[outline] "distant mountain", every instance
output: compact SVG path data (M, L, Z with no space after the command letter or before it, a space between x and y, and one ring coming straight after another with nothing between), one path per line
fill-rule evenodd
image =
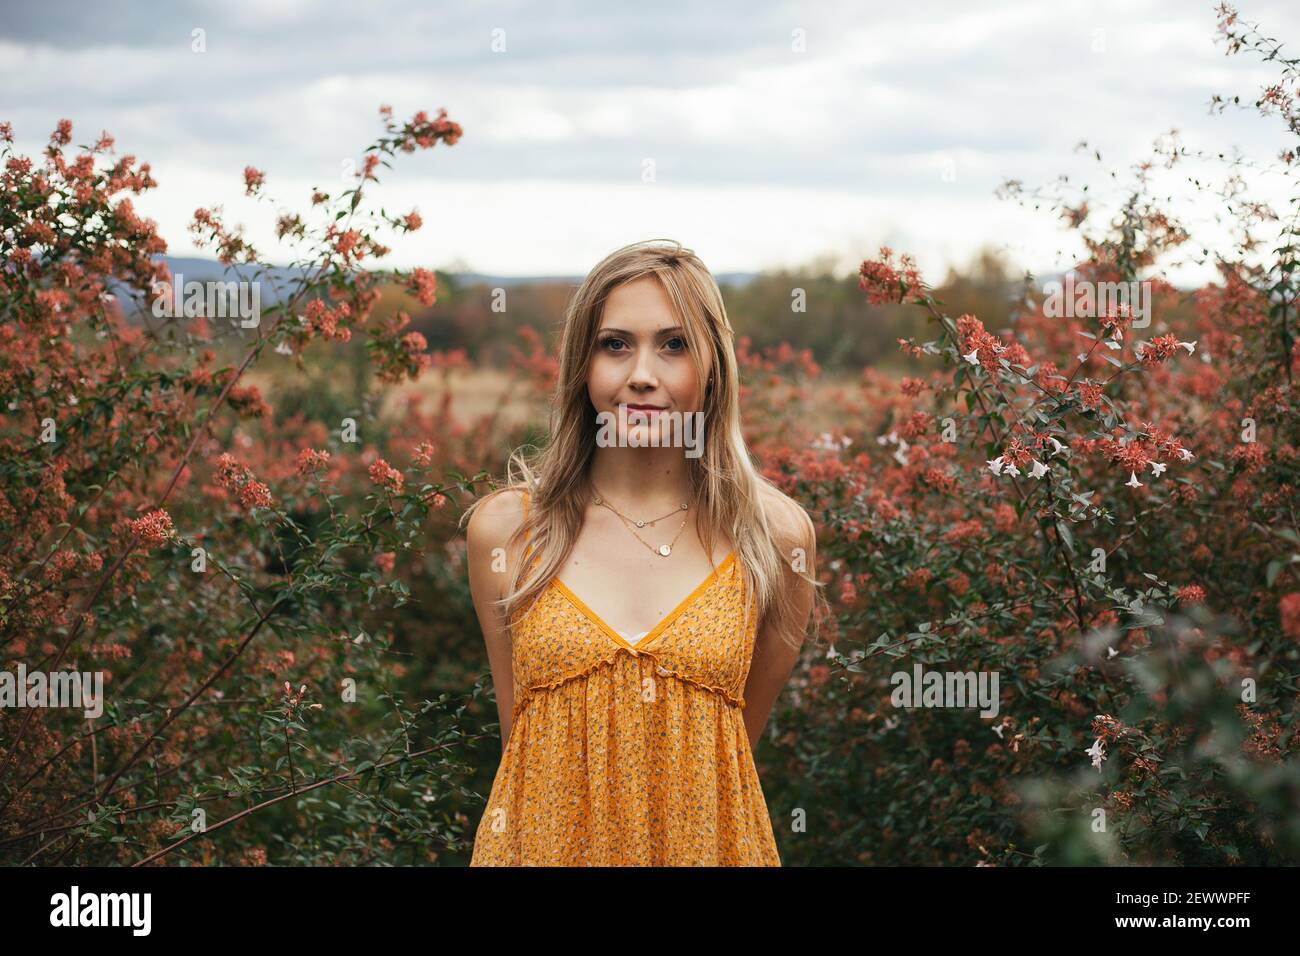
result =
M186 281L231 280L237 277L236 267L223 265L217 261L190 257L162 256L158 257L167 263L173 274L181 273ZM583 276L505 276L476 273L449 273L457 286L485 284L491 287L510 287L529 284L563 284L576 286L582 282ZM720 273L714 276L720 285L745 286L756 277L756 273ZM277 280L290 279L299 274L299 270L283 267L268 267L263 274ZM250 267L241 266L237 268L247 277Z

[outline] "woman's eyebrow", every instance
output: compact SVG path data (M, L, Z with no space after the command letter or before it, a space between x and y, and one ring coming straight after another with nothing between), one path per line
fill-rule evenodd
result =
M661 335L672 333L681 333L685 331L681 325L658 329L654 334ZM612 327L606 327L598 330L601 333L615 333L630 336L633 334L625 330Z

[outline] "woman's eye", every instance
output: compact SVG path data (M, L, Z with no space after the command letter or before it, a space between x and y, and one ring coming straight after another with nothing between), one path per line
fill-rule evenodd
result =
M678 343L678 347L672 350L676 351L686 349L686 342L680 337L675 336L665 344Z
M601 347L614 351L619 351L610 347L615 343L618 343L622 344L622 340L615 338L608 338L601 340Z

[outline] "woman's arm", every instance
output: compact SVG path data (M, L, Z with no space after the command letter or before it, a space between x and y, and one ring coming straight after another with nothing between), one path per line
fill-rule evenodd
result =
M492 675L500 723L503 749L510 736L514 699L511 640L503 615L493 602L501 598L507 585L506 575L505 544L523 519L522 495L515 491L498 495L485 503L471 516L467 529L467 555L470 591L484 638Z
M787 563L784 585L790 594L794 612L782 623L769 618L759 629L745 691L744 719L751 748L756 746L773 706L798 658L814 598L814 587L792 569L796 559L801 556L808 576L815 577L815 528L803 508L784 496L772 510L773 534ZM797 635L797 645L793 647L784 635Z

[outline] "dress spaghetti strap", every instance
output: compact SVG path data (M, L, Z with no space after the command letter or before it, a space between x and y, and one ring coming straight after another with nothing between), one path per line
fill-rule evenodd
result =
M522 496L523 522L526 524L528 517L530 498L529 492L525 490L521 492ZM531 530L525 532L525 542L531 541Z
M521 501L523 514L522 523L526 524L528 519L530 495L527 490L521 491L522 497ZM524 552L526 555L528 546L531 542L531 530L526 530L524 537ZM538 554L534 554L529 563L530 567L539 561L542 555Z

